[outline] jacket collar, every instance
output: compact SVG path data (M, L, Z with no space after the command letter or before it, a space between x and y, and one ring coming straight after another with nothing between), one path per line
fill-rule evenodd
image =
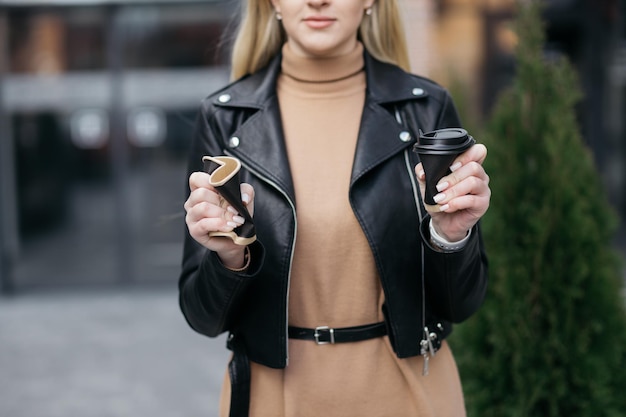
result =
M280 118L280 111L276 91L277 78L280 72L282 57L279 53L265 68L234 83L213 98L213 102L216 106L259 110L259 113L247 119L232 135L239 138L239 145L229 152L240 158L248 167L275 184L295 202L295 196ZM395 103L426 98L428 94L420 78L408 74L396 66L384 63L374 59L365 49L364 56L367 84L367 94L361 122L353 166L351 184L355 183L360 177L383 161L411 146L415 143L415 134L410 133L395 117L393 108Z
M232 84L219 95L214 101L215 105L227 107L237 107L258 109L262 109L265 103L271 98L276 95L276 87L278 76L280 73L282 58L282 54L279 54L271 60L268 65L253 74L248 74ZM224 102L219 100L226 93L229 97L229 102Z
M427 91L417 77L408 74L398 67L376 60L364 49L364 58L369 96L370 101L380 104L388 104L401 101L418 99L428 96ZM227 90L232 99L227 103L222 103L216 98L215 105L226 105L230 107L239 107L259 109L263 108L263 104L276 94L276 83L281 68L282 54L278 54L267 66L255 73L244 77L230 86Z
M377 60L366 51L364 51L364 58L366 69L368 90L370 99L374 102L380 104L389 104L402 101L420 99L428 96L428 91L424 88L424 84L418 77L408 74L400 68L394 65L388 64Z

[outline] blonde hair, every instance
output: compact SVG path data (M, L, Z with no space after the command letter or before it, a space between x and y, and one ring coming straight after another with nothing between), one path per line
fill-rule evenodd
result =
M240 25L234 42L231 63L231 78L234 80L263 68L280 50L287 37L281 23L277 20L270 0L243 0L245 4ZM373 6L371 15L364 16L363 20L359 29L358 37L363 43L368 52L375 58L381 61L397 65L406 70L410 71L406 40L400 17L397 0L376 0Z

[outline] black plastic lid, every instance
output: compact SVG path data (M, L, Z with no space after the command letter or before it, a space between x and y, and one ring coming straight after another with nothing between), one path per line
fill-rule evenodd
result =
M414 146L414 150L419 153L426 154L440 154L461 153L476 143L472 136L469 135L465 129L459 128L446 128L424 133L420 131L418 143Z

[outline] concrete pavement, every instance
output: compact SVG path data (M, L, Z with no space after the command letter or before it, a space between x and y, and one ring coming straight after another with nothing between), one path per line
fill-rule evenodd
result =
M176 288L171 286L163 288L114 288L19 294L13 297L0 297L0 417L216 417L220 389L229 354L225 347L225 334L214 340L197 334L189 328L178 308Z

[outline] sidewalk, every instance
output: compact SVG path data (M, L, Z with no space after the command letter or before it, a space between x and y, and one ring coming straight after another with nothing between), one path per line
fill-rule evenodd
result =
M189 328L178 308L176 288L93 289L69 292L24 294L13 297L0 297L0 417L216 417L221 384L229 355L225 347L225 335L213 340L200 335Z

